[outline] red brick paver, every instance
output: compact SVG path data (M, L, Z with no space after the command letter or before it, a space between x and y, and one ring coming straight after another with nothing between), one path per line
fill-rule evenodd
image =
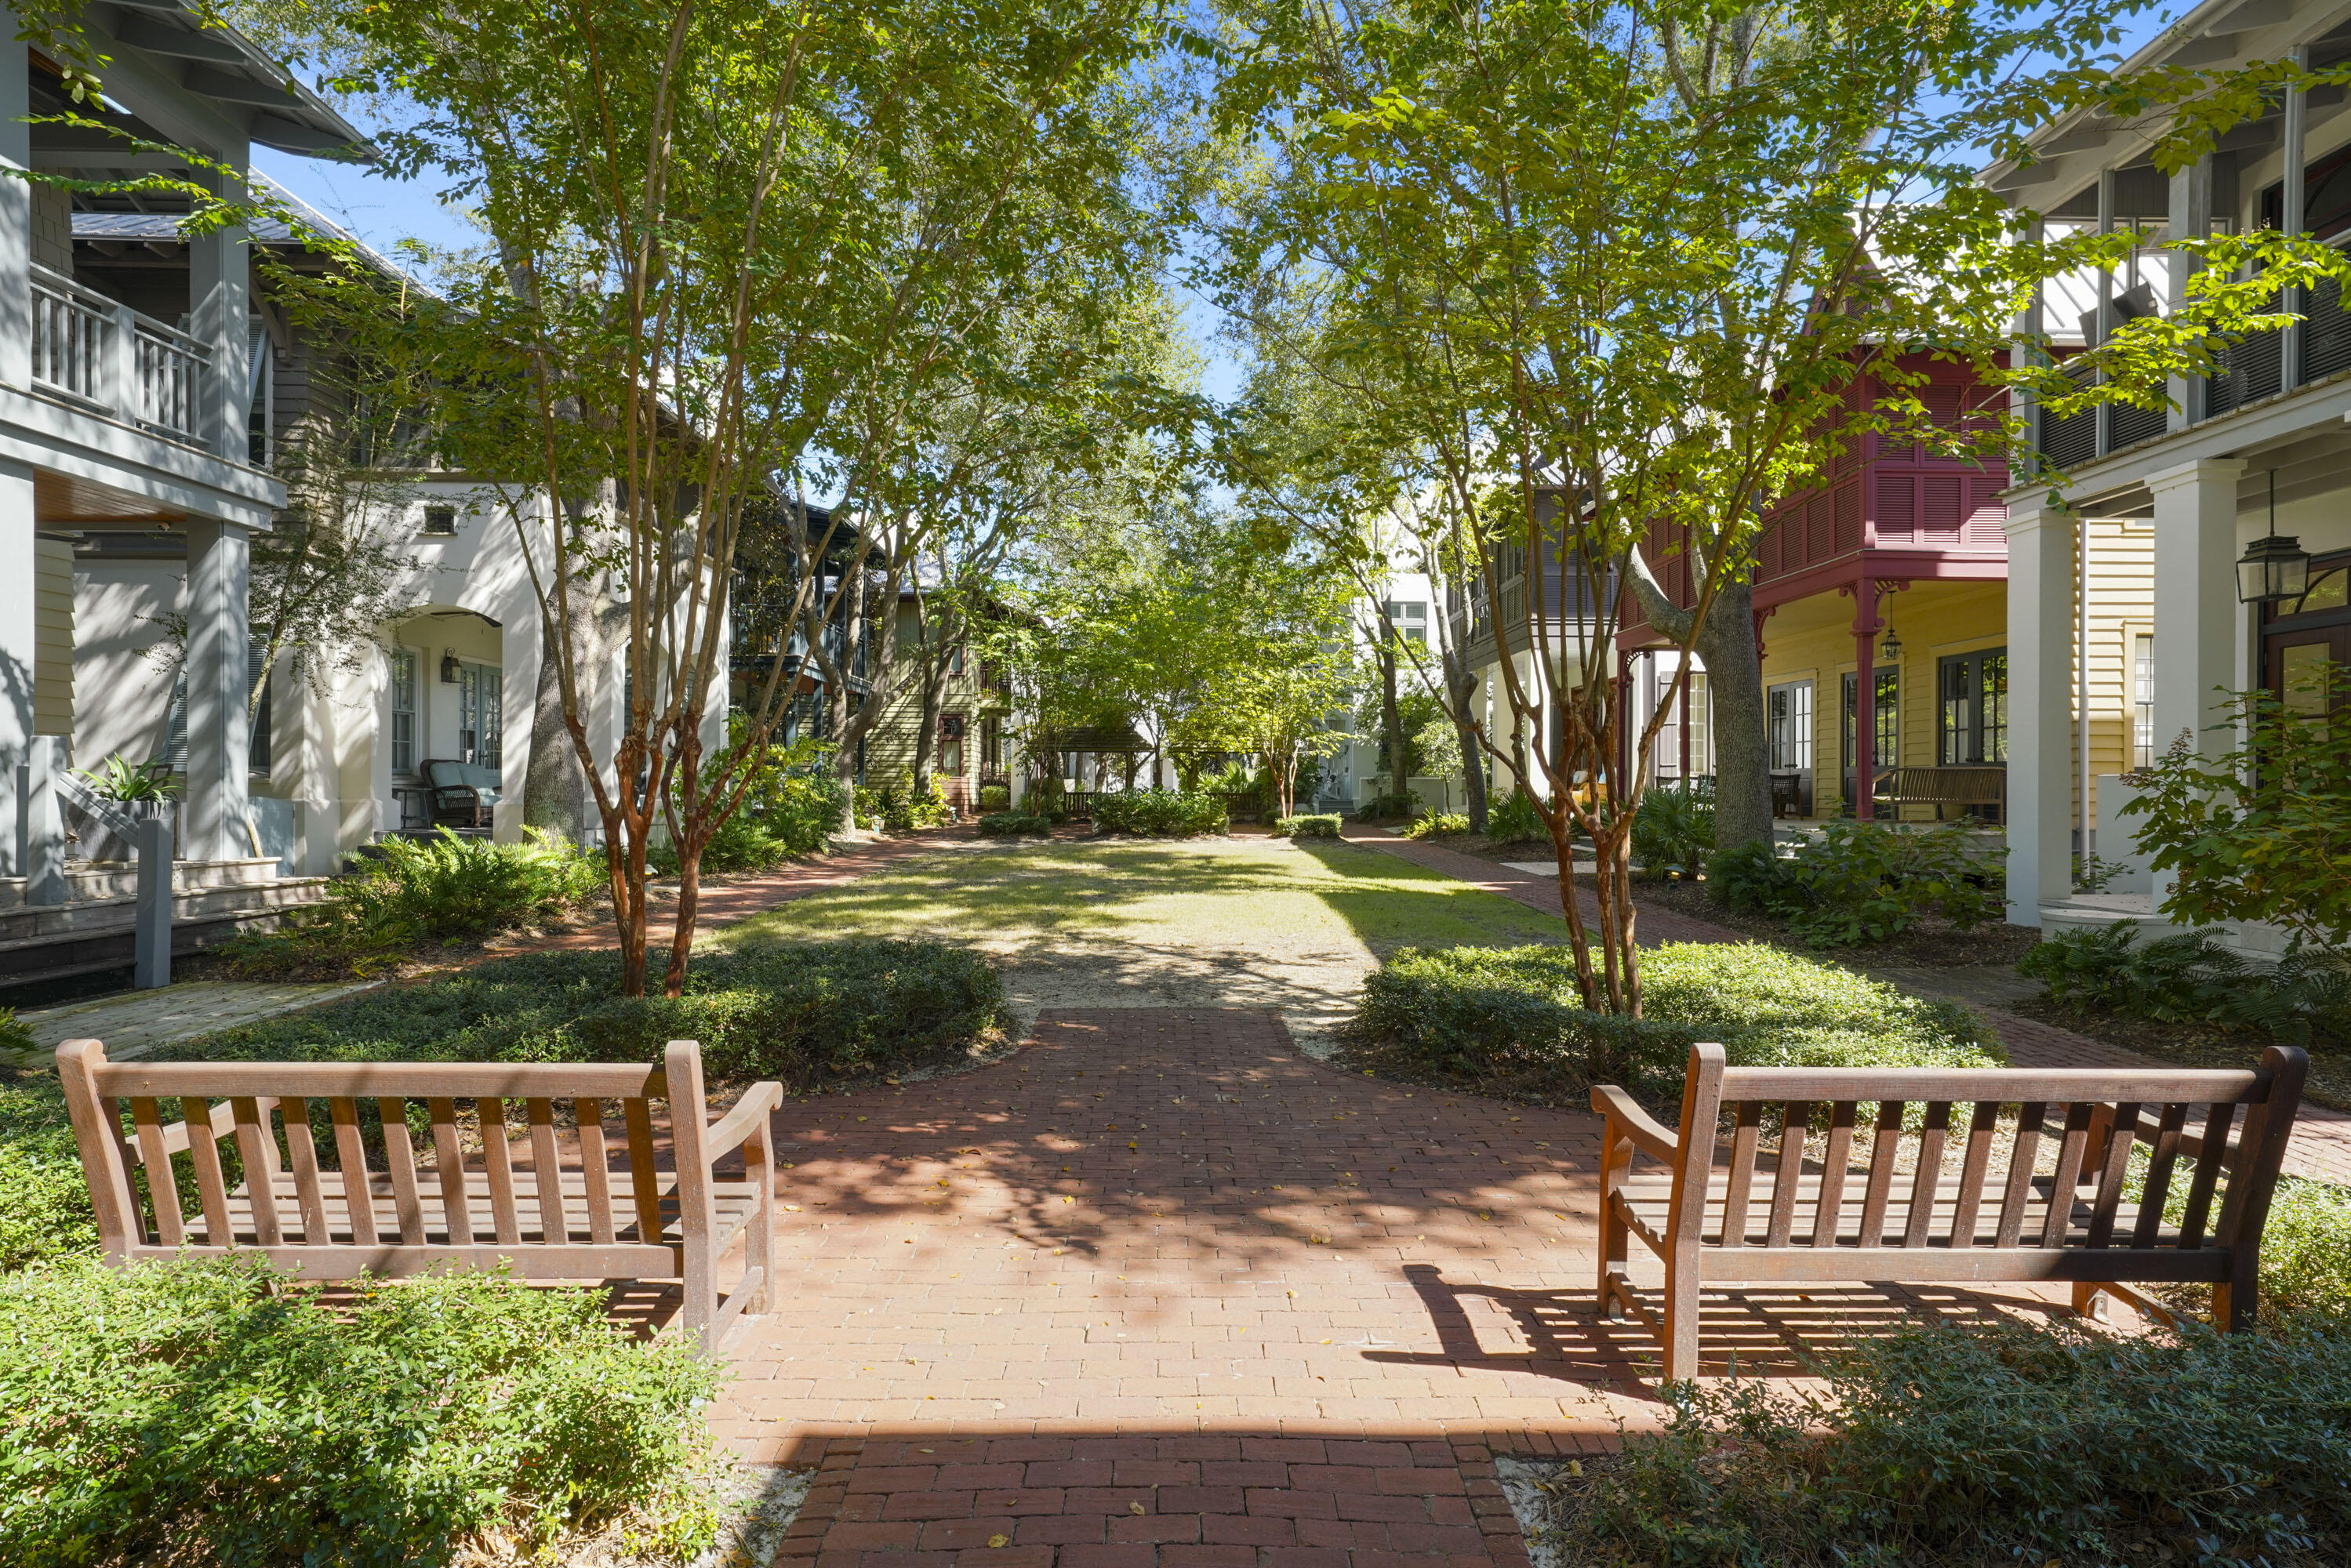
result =
M1595 1118L1353 1077L1303 1058L1273 1017L1238 1009L1050 1009L1019 1055L971 1074L786 1104L778 1121L787 1206L778 1248L783 1298L728 1348L738 1375L713 1416L717 1433L758 1458L827 1467L780 1560L828 1568L925 1568L970 1552L966 1568L1165 1568L1229 1563L1234 1568L1521 1568L1523 1548L1490 1469L1490 1453L1591 1452L1613 1444L1621 1422L1655 1423L1656 1343L1643 1329L1593 1312ZM1811 1286L1707 1297L1707 1371L1801 1372L1802 1350L1926 1310L1980 1313L1983 1297Z

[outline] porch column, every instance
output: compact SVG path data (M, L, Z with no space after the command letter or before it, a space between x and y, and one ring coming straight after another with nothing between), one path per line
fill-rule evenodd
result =
M2216 690L2234 685L2239 612L2234 560L2237 553L2238 482L2247 465L2239 458L2202 459L2150 476L2147 482L2154 498L2154 584L2155 664L2154 749L2159 754L2186 731L2197 750L2224 750L2226 743L2208 733L2226 715Z
M2169 177L2167 237L2172 241L2206 236L2210 225L2213 181L2212 159L2207 154ZM2167 387L2171 404L2167 418L2167 430L2176 432L2201 423L2206 416L2207 381L2202 376L2169 377ZM2170 299L2175 303L2185 298L2189 277L2199 267L2196 257L2177 249L2169 254Z
M2307 229L2305 179L2308 107L2304 90L2297 81L2285 87L2282 117L2282 159L2283 162L2281 232L2291 236ZM2306 342L2304 323L2297 320L2285 329L2281 338L2281 390L2292 390L2303 383ZM2279 308L2299 314L2306 308L2306 290L2297 287L2282 291ZM2307 69L2312 57L2306 43L2288 51L2288 60L2298 68Z
M0 874L25 874L16 859L16 768L26 761L35 726L37 552L33 470L26 465L0 460ZM0 299L6 298L5 281L0 281ZM0 174L0 187L15 183Z
M255 851L247 831L249 747L248 614L249 541L244 526L217 519L193 519L188 524L187 640L185 657L187 737L186 816L182 854L192 861L249 858Z
M2008 747L2006 762L2007 920L2011 925L2038 927L2042 902L2064 898L2071 892L2070 832L2072 550L2074 518L2039 493L2010 501L2004 526L2008 545Z
M0 34L0 385L29 385L31 362L31 308L29 270L31 254L32 188L17 172L30 168L29 126L23 121L29 113L28 63L26 46L14 40L14 26ZM0 18L13 24L14 13L0 9ZM10 515L0 510L0 520Z
M206 235L188 236L190 333L212 349L213 365L201 411L210 446L215 454L236 463L247 462L250 449L248 424L252 398L246 235L243 227L232 225ZM222 175L199 174L221 194L237 193ZM224 160L240 167L246 157L245 147L224 150Z
M1875 716L1874 638L1880 624L1876 611L1876 583L1865 571L1855 585L1855 612L1854 622L1856 664L1855 730L1855 815L1859 821L1874 821Z

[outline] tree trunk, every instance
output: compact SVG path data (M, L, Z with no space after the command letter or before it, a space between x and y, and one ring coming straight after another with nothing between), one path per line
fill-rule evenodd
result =
M1397 687L1397 658L1393 644L1384 642L1378 660L1382 682L1382 727L1387 752L1388 794L1400 800L1408 788L1409 768L1406 741L1403 734Z
M1771 841L1773 829L1763 680L1753 617L1751 587L1744 578L1720 591L1698 632L1695 650L1708 671L1712 737L1717 757L1714 816L1717 852L1752 841Z
M1448 645L1443 650L1443 675L1447 690L1447 709L1456 729L1461 758L1465 798L1471 831L1482 834L1488 823L1488 777L1476 727L1469 718L1478 684L1475 672L1468 670L1459 651Z

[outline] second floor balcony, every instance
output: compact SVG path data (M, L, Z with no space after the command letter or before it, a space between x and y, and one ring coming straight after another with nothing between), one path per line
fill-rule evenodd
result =
M197 446L204 445L206 389L212 374L212 351L209 346L172 326L143 315L63 275L37 265L31 267L32 323L31 377L38 389L164 438Z

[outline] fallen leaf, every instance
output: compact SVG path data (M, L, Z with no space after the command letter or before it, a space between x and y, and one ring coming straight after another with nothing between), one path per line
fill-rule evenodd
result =
M1573 1477L1583 1477L1583 1469L1580 1460L1571 1460L1568 1467L1569 1474Z
M1130 1513L1139 1516L1144 1515L1146 1511L1143 1504L1138 1501L1131 1501L1128 1506Z
M996 1534L988 1537L988 1545L992 1548L1001 1548L1009 1544L1009 1538L1003 1534Z

